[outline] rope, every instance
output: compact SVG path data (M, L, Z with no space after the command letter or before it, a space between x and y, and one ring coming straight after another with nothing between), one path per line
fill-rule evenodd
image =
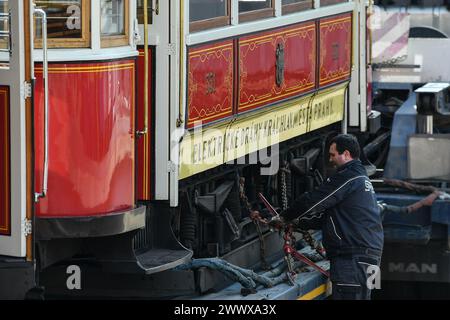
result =
M200 259L195 259L188 263L176 267L175 270L184 270L197 269L203 267L205 267L222 272L226 276L232 280L240 283L245 289L255 289L259 285L269 288L286 281L287 277L286 273L282 273L285 266L283 263L278 266L275 271L267 272L263 274L258 274L252 270L239 267L219 258L202 258Z

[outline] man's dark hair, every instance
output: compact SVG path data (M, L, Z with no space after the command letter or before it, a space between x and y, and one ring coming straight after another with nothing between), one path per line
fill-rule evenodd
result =
M346 150L348 150L353 159L358 159L360 156L360 146L355 136L354 135L346 134L339 134L331 140L330 145L334 143L336 144L336 150L337 150L339 154L341 154Z

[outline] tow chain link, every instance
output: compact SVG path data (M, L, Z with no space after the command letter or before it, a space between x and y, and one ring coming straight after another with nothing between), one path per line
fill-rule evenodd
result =
M282 208L284 212L288 207L287 185L286 180L286 174L290 173L289 166L287 162L283 162L283 168L280 169L281 173L280 181L281 183L281 198ZM296 229L302 234L304 241L320 255L325 258L324 248L314 239L309 231L300 229Z
M253 224L254 222L258 235L258 237L260 241L260 253L261 263L262 269L267 270L271 269L270 268L269 264L267 262L265 255L265 243L260 224L259 220L253 219ZM239 182L239 195L242 202L250 214L253 211L250 203L249 202L248 198L245 193L245 179L244 177L240 177Z
M286 175L288 172L289 168L287 163L286 160L283 164L282 168L280 169L281 199L282 211L287 210L288 206L287 187L286 179ZM287 265L289 281L294 284L294 280L292 275L295 273L294 266L294 259L292 255L290 254L285 254L285 260ZM292 235L291 237L291 241L295 241Z
M282 211L287 210L288 206L287 186L286 179L286 174L291 172L290 171L289 168L286 162L284 162L283 165L284 165L283 168L280 169L281 173L280 181L281 179L281 195Z

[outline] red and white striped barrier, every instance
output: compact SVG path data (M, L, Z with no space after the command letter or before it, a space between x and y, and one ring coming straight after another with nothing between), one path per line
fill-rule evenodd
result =
M392 61L392 60L407 56L409 30L410 26L409 15L408 13L382 11L379 7L375 7L375 10L373 11L369 20L369 25L372 35L372 63L382 63Z

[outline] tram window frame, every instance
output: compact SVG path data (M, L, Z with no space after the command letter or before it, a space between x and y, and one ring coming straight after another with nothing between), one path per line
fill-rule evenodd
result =
M314 8L313 1L314 0L303 0L298 2L287 4L282 4L282 13L283 15L302 11L309 10Z
M90 25L91 19L91 0L81 0L81 38L47 38L49 48L89 48L91 44L91 29ZM34 28L35 32L34 47L37 49L42 49L42 38L36 36L36 28ZM34 18L34 24L39 23L38 19Z
M226 15L224 16L220 16L202 20L194 21L189 21L189 31L192 32L196 32L204 30L210 29L227 26L231 24L231 0L226 0ZM190 1L189 4L190 6Z
M271 0L270 3L270 7L261 9L253 10L245 12L239 12L239 23L252 21L266 18L270 18L275 16L275 2L278 0Z
M124 6L124 34L116 35L102 35L100 26L100 35L101 47L104 48L126 46L130 44L129 33L130 35L130 25L129 27L130 19L130 0L123 0ZM101 23L102 16L100 16L100 25ZM101 0L98 4L101 6Z
M0 36L0 49L10 49L9 46L9 39L10 35L5 35L7 34ZM9 31L9 18L3 17L5 18L0 18L0 31L5 32ZM8 6L8 2L0 2L0 13L4 13L8 12L9 8Z

